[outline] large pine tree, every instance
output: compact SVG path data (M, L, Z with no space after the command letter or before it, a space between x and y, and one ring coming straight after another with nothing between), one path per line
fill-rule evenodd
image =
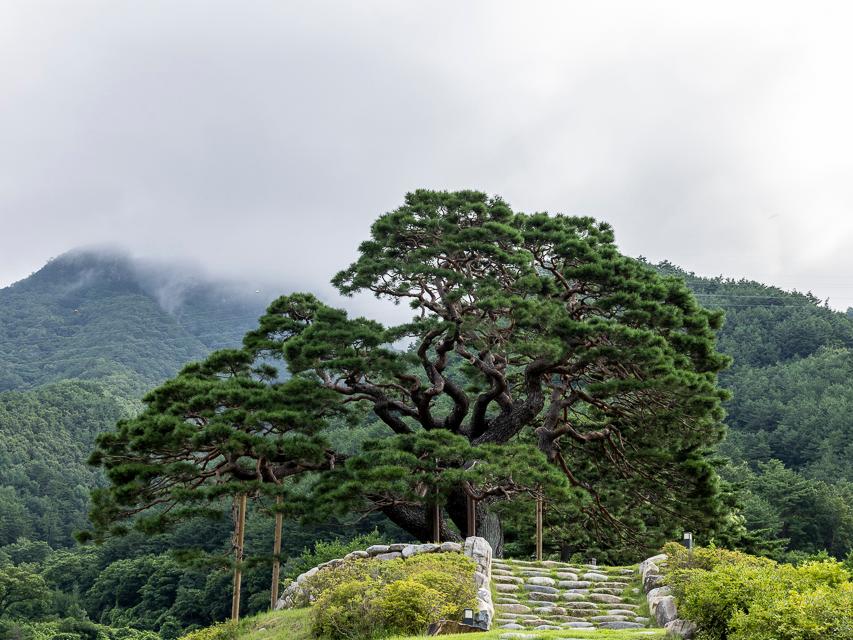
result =
M691 528L711 527L719 512L718 485L709 451L723 436L721 400L726 397L715 381L729 360L715 351L714 332L722 324L722 314L703 310L680 279L663 276L618 251L610 226L587 218L513 212L505 202L482 193L418 191L407 196L404 205L376 220L356 262L335 276L332 283L345 295L366 291L395 303L408 302L417 315L407 325L390 327L328 307L306 293L277 299L244 342L252 353L284 358L290 371L340 395L341 402L367 404L388 428L389 443L401 449L425 432L447 432L475 446L494 445L512 450L535 446L571 486L589 497L579 503L582 525L619 532L630 519L641 522L657 511L673 525L689 521ZM390 481L381 489L374 487L361 493L362 507L378 509L422 541L432 538L435 510L428 499L418 506ZM465 533L471 480L460 476L456 487L447 487L442 502L446 516ZM502 530L488 504L510 492L494 491L476 504L477 529L500 549ZM370 450L334 472L350 477L377 455ZM517 489L517 478L509 466L505 482ZM443 537L456 537L453 527L442 527ZM392 347L403 340L412 345L407 351ZM618 496L610 509L604 496ZM473 460L456 462L468 468Z

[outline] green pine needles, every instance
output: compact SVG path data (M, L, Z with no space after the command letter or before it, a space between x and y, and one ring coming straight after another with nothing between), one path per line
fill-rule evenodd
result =
M330 511L380 511L417 539L460 539L472 524L500 550L502 531L495 504L524 495L543 496L582 529L623 538L656 522L691 523L692 530L713 530L723 509L711 448L723 437L721 401L727 396L717 385L717 375L729 361L716 351L714 333L722 324L722 314L703 309L679 278L663 276L617 250L611 228L590 218L514 212L502 199L475 192L419 191L407 195L403 206L378 218L356 261L333 278L332 283L345 295L368 291L380 299L409 304L415 313L411 323L391 327L327 306L310 294L298 293L275 300L239 350L219 351L147 395L145 412L99 438L93 462L104 467L111 485L96 493L93 519L99 532L122 526L130 519L156 529L179 517L206 511L219 496L243 493L285 496L285 478L301 479L301 491L285 499L318 517ZM340 422L344 414L357 426L368 410L385 430L345 456L327 439L329 420ZM283 383L268 363L279 359L293 377Z

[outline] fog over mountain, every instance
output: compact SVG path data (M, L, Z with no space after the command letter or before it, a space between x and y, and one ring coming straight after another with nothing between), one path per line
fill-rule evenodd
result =
M477 188L502 195L517 209L589 214L612 223L625 253L672 260L699 273L743 276L814 292L842 310L853 303L853 281L837 274L853 269L851 200L853 90L843 80L853 47L846 33L851 7L830 2L807 14L784 2L720 3L699 7L670 2L411 3L143 2L4 2L0 8L0 176L0 284L9 284L75 246L117 242L141 257L192 258L214 273L273 281L279 286L329 291L328 277L349 262L375 216L400 204L404 193L415 188Z

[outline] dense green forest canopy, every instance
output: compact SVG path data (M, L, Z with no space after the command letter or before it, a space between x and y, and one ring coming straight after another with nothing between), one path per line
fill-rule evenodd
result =
M110 279L111 262L87 258L86 277L59 258L40 273L0 292L0 367L3 389L0 404L0 566L26 565L48 583L47 600L20 604L9 615L35 620L42 616L99 622L161 631L167 637L226 616L229 573L179 564L168 548L201 545L222 556L229 548L230 522L193 524L158 539L132 537L96 548L73 548L72 532L86 523L87 492L103 480L84 463L96 434L111 429L117 420L138 411L142 394L191 360L201 358L214 348L238 345L244 331L255 325L261 304L242 309L219 303L231 293L212 284L198 298L210 303L164 308L162 301L129 278L122 287ZM842 558L853 549L853 500L850 440L853 393L849 384L853 370L853 314L835 312L808 294L787 292L757 282L700 277L663 262L655 268L683 278L705 307L724 309L727 318L717 338L720 350L733 357L733 366L722 374L722 383L733 395L726 404L728 435L719 452L733 461L719 471L736 489L737 519L779 558L827 551ZM314 541L369 531L378 524L385 538L400 538L402 533L383 522L307 526L286 522L284 557L291 558ZM532 504L521 500L506 513L508 554L522 555L532 552ZM358 430L345 423L334 424L328 434L339 450L355 452L384 426L369 414ZM617 558L613 549L597 548L598 541L569 527L551 510L556 535L603 559ZM270 552L268 517L258 512L250 518L250 553L260 557ZM247 606L264 607L267 600L268 568L246 577ZM81 323L74 312L81 300L97 311ZM103 598L102 590L125 586L120 602ZM15 542L20 536L36 542Z

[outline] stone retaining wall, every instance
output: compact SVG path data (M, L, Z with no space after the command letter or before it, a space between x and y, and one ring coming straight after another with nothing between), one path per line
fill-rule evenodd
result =
M660 568L666 566L667 554L660 554L649 558L640 563L639 568L643 589L646 594L647 600L652 617L656 620L659 626L665 628L670 636L688 639L693 638L696 632L696 627L694 623L678 618L676 604L668 586L663 585L663 579Z
M489 544L483 537L468 537L463 544L448 542L437 544L409 544L403 543L387 545L374 545L364 550L353 551L342 558L329 561L319 565L300 575L284 590L275 607L276 610L307 606L312 603L306 582L320 571L333 570L346 562L369 558L379 560L406 559L424 553L463 553L474 560L477 566L474 576L474 580L477 588L477 612L482 612L481 617L490 625L494 618L494 609L490 590L492 550Z

